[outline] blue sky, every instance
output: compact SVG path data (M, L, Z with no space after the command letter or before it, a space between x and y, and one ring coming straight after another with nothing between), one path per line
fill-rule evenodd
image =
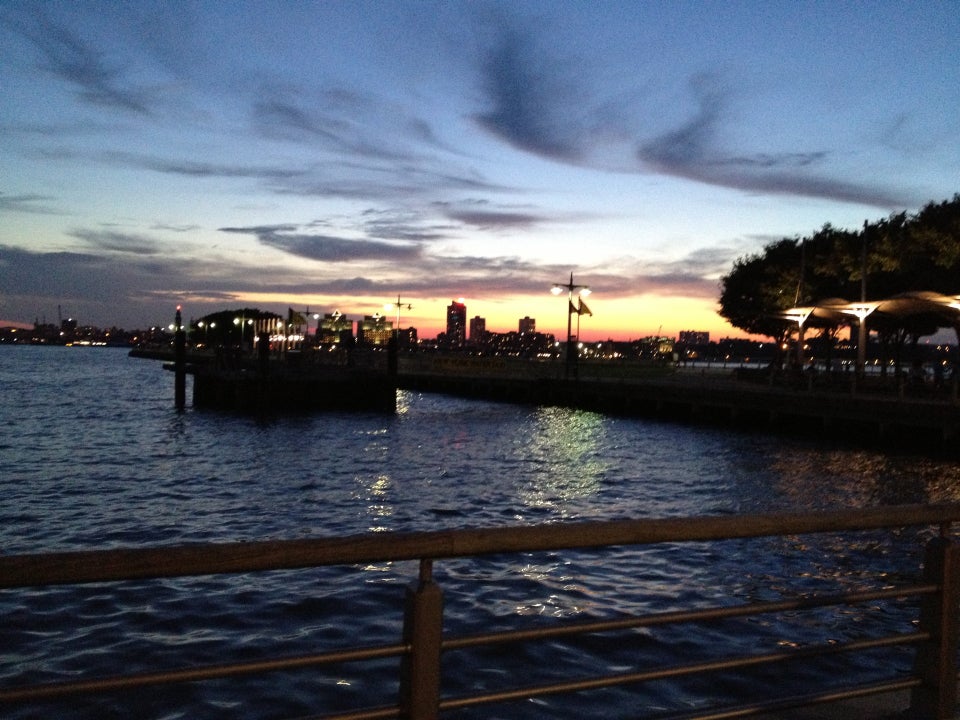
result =
M413 306L401 319L430 337L443 322L445 306L458 297L494 331L514 330L523 315L536 317L539 330L562 332L566 307L548 289L571 274L594 291L582 328L583 339L627 338L704 328L717 337L734 333L715 314L719 278L737 258L779 238L808 235L826 223L849 228L960 193L960 6L955 2L701 2L3 2L0 17L0 319L54 321L58 311L89 324L140 327L169 322L178 303L189 317L239 305L372 315L397 296Z

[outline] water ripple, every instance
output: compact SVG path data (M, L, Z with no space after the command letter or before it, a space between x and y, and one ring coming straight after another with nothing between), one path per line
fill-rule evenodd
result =
M116 350L0 347L1 553L302 537L587 520L806 510L960 499L960 465L929 459L823 448L813 443L600 415L566 408L533 408L402 392L396 416L358 413L258 419L172 409L172 374ZM317 652L363 642L395 643L401 632L404 589L418 574L413 563L2 592L0 681L33 682ZM778 538L441 561L434 570L444 592L446 633L473 633L590 618L616 618L675 609L855 589L915 576L926 536L901 533L895 545L883 534ZM786 614L677 629L663 626L624 634L450 653L443 683L452 692L502 688L521 678L547 682L566 673L625 672L712 653L754 649L759 638L773 648L814 641L835 642L872 623L903 630L915 610L897 603L844 609L842 618L824 613ZM371 670L354 665L130 693L83 703L34 707L12 716L192 718L299 716L395 700L395 661L382 661ZM573 718L590 714L597 704L630 711L692 707L714 697L748 697L753 685L785 681L760 674L749 680L727 675L533 701L513 707L457 712L455 718ZM865 654L858 673L905 666L908 660L894 652L874 658ZM851 671L829 664L815 677L798 668L792 676L799 687Z

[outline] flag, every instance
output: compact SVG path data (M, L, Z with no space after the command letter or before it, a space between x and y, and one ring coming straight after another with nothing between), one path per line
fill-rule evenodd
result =
M592 317L592 313L589 309L585 302L580 298L578 298L579 304L578 315L586 314Z
M303 326L307 325L307 321L303 315L295 311L291 308L288 308L288 324L295 326Z
M571 299L569 303L569 308L568 313L571 314L579 314L579 311L577 307L573 304Z

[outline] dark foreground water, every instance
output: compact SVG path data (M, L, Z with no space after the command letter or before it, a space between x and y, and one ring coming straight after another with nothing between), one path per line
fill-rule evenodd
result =
M322 414L261 421L224 414L173 410L172 373L116 349L0 347L0 553L317 536L606 519L829 509L959 499L960 463L830 447L800 440L605 416L567 409L533 408L403 392L396 415ZM322 651L359 643L395 642L400 635L403 589L417 574L416 564L402 564L0 592L0 686ZM884 535L796 537L589 553L552 553L438 563L434 574L445 592L446 632L460 633L787 596L910 580L918 571L925 531ZM567 674L621 672L724 653L762 649L847 639L868 627L909 632L915 607L890 604L803 615L784 615L678 629L639 630L617 638L599 637L449 655L444 684L450 691L507 688L518 676L542 683ZM394 662L142 690L97 699L82 697L44 708L0 706L1 717L273 718L301 716L394 702ZM851 664L841 656L814 670L667 682L452 713L451 718L583 718L655 717L710 701L739 701L772 680L782 690L805 690L811 684L908 670L911 654L888 650Z

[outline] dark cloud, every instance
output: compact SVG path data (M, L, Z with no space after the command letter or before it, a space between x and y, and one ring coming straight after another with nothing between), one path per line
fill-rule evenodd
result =
M200 229L200 226L193 224L178 225L161 223L157 223L152 226L153 230L167 231L179 233L183 233L195 231Z
M575 94L568 85L569 79L560 71L558 60L539 50L531 33L506 30L481 64L482 84L489 110L474 117L481 126L515 147L532 153L567 162L579 162L583 150L581 132L573 121L576 116Z
M48 19L42 3L22 6L30 10L15 16L6 16L5 23L34 45L42 57L39 69L50 73L76 88L78 96L89 104L144 115L150 114L151 98L148 92L124 80L120 67L110 65L104 54L69 29Z
M157 289L162 282L161 278L139 268L136 263L118 263L116 256L69 252L37 253L19 248L0 246L0 264L9 270L0 274L0 291L7 296L41 296L49 298L51 302L67 301L113 304L118 314L123 312L122 304L141 292Z
M78 229L68 232L68 235L84 241L94 250L120 253L125 254L147 256L155 255L161 251L156 240L136 235L111 231Z
M38 194L29 194L11 195L0 192L0 213L8 212L12 212L42 215L58 215L63 214L47 204L55 198Z
M362 229L367 237L385 240L393 240L411 243L425 243L448 239L453 228L450 224L439 224L427 221L418 213L414 211L405 212L368 209L361 214L362 224Z
M223 232L243 234L255 236L261 244L295 256L318 261L344 263L359 260L406 261L414 261L421 257L422 249L420 245L405 243L392 243L360 239L358 240L315 234L308 234L293 232L293 228L287 225L241 228L219 228Z
M748 191L822 198L835 201L855 203L890 209L907 206L911 202L876 186L846 182L816 175L815 166L829 157L826 151L782 153L728 154L722 150L720 140L726 95L711 78L702 77L693 82L698 101L698 111L684 126L639 145L635 155L643 165L663 173L704 183Z
M250 235L292 254L335 262L326 273L313 266L299 268L265 263L255 272L216 257L172 258L162 253L130 252L131 236L109 231L77 231L73 236L91 240L91 252L38 253L0 245L0 289L7 307L21 320L54 311L59 304L84 322L133 328L168 322L170 318L156 316L180 303L199 313L234 305L242 294L267 292L281 296L319 295L341 299L333 304L351 305L358 298L381 297L385 302L400 292L405 298L508 297L547 294L554 283L566 282L570 267L536 263L518 257L453 256L409 255L421 249L416 245L391 256L389 244L354 241L298 234L292 224L223 230ZM611 268L582 268L576 280L588 283L605 303L645 293L715 299L718 281L703 274L717 265L708 248L683 260L658 266L626 259ZM348 265L338 264L353 259L374 263L369 275L347 274Z
M542 222L544 218L528 213L487 210L451 210L447 213L448 217L464 224L473 226L480 229L528 228Z
M575 85L573 79L583 73L569 73L554 52L542 50L535 31L507 30L479 65L488 109L474 117L483 128L520 150L575 165L632 172L656 172L708 184L753 192L801 196L868 205L888 210L908 206L913 202L879 186L836 179L817 173L817 168L830 158L826 150L802 150L780 153L728 152L723 145L729 93L716 76L705 74L691 80L698 109L683 125L651 139L643 139L646 132L642 118L650 115L650 108L637 108L633 115L613 101L592 99L583 81ZM619 161L618 146L627 138L633 138L634 163Z
M501 206L487 200L477 199L469 199L457 202L434 202L431 207L440 212L443 216L460 224L484 230L511 229L527 229L552 220L548 216L534 212L527 208L520 209L515 206Z
M170 322L176 304L217 309L237 302L236 298L245 293L282 292L285 286L276 282L277 278L297 277L289 268L262 267L260 272L251 272L249 267L226 263L215 257L172 257L162 253L118 252L112 248L82 252L35 252L21 248L0 245L0 295L3 299L4 313L16 319L29 320L42 316L52 317L58 306L81 322L107 327L114 325L131 329ZM298 286L305 292L317 292L317 282L305 276ZM76 236L100 236L102 245L111 245L110 239L95 231L88 233L77 231ZM297 281L291 281L288 286L293 291Z

